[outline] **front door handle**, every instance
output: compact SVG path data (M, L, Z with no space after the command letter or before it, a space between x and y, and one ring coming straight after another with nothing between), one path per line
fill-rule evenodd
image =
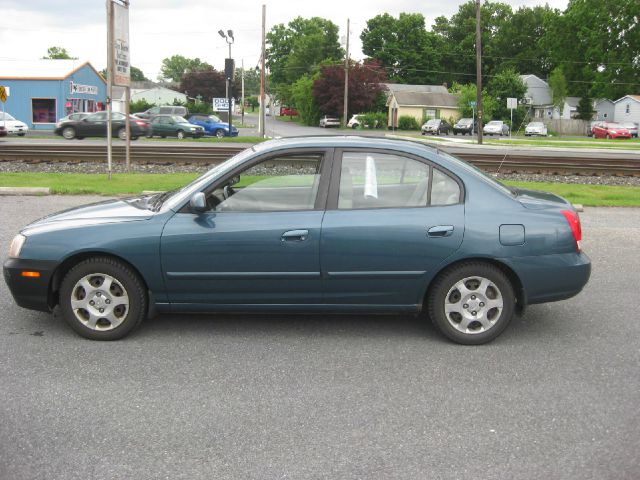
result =
M288 231L282 234L281 239L283 241L306 241L309 235L309 231L303 229L301 230L294 230Z
M454 226L450 225L437 225L439 226L434 226L428 229L427 235L430 237L446 237L451 236L454 230Z

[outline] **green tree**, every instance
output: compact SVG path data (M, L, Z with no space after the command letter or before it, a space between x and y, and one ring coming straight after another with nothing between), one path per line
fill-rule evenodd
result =
M640 2L636 0L570 0L568 5L562 16L555 22L545 38L544 48L550 52L553 65L561 67L566 77L568 94L583 97L617 99L630 92L640 90L640 29L638 21L640 17Z
M282 24L275 25L266 36L267 45L266 62L271 74L271 81L273 85L284 84L291 84L304 75L311 75L317 71L321 63L327 61L340 61L344 56L344 52L340 46L338 39L338 27L331 21L318 17L307 19L298 16L286 26Z
M296 108L299 113L302 122L306 125L313 125L317 126L321 115L313 95L313 85L316 78L310 75L304 75L291 85L291 97Z
M506 121L510 121L511 117L511 113L507 106L507 98L515 98L521 101L528 89L518 74L511 67L501 71L491 78L487 85L487 92L497 101L495 110L493 112L493 118ZM516 128L520 126L526 114L526 107L519 107L513 111L513 122Z
M441 57L444 46L441 38L436 34L425 29L425 20L423 15L418 13L400 13L397 19L386 13L377 16L367 21L367 26L362 32L360 37L363 43L363 53L380 62L387 72L390 79L394 82L416 84L437 84L443 81Z
M472 106L472 102L476 103L477 97L477 87L475 83L463 84L454 83L451 89L452 93L456 93L458 96L458 106L461 113L462 117L471 118L475 115L477 116L477 110ZM492 96L488 94L486 89L483 89L483 110L485 122L492 119L497 108L497 102Z
M595 113L596 113L593 106L592 100L587 96L585 96L580 99L578 106L577 105L578 118L584 120L592 120Z
M207 63L202 61L198 58L191 59L180 55L175 55L163 59L161 67L160 76L161 79L170 80L174 82L179 83L185 73L209 70L213 68L212 66Z
M470 0L459 6L458 12L449 19L443 16L436 18L433 29L441 38L445 46L442 64L444 69L449 72L448 77L448 82L466 82L475 76L476 66L475 54L476 48L475 36L476 26L476 3ZM482 68L483 75L493 75L501 65L504 57L496 40L499 31L510 22L513 15L511 7L505 3L485 1L481 6L481 37L483 57Z
M130 72L131 80L134 81L149 81L149 80L140 69L134 66L130 66Z
M73 57L68 53L66 49L62 47L52 46L47 49L47 55L41 58L46 59L77 59L77 57Z
M561 67L556 67L551 73L548 83L552 94L552 104L560 111L561 115L567 95L567 81L565 76Z

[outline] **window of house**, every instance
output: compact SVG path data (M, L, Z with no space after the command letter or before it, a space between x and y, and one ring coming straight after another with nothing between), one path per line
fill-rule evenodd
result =
M56 99L32 99L32 121L34 124L39 123L56 123Z
M626 105L625 113L628 114L630 113L630 105L629 103L627 104Z

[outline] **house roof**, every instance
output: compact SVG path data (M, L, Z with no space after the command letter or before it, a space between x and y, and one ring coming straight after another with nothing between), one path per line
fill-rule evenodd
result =
M449 93L446 87L442 85L416 85L404 84L382 83L389 91L393 93L402 92L425 93Z
M613 102L614 104L619 102L627 98L631 99L640 103L640 95L626 95Z
M581 97L566 97L565 99L565 103L571 107L577 107L581 99Z
M447 92L443 93L407 91L400 91L398 92L393 92L391 96L395 99L396 103L400 106L434 107L443 107L458 108L458 97L455 95Z
M92 69L102 78L98 71L88 61L53 59L39 59L35 60L0 60L0 79L31 80L61 80L66 78L87 65Z

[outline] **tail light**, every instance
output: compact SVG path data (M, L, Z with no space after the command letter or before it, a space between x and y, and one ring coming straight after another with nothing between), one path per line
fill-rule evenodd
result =
M142 121L135 121L135 123L139 126L146 126L147 124L146 122Z
M578 252L581 252L581 247L580 242L582 238L581 225L580 220L578 215L575 211L571 210L563 210L562 213L569 224L574 238L576 242L576 247Z

